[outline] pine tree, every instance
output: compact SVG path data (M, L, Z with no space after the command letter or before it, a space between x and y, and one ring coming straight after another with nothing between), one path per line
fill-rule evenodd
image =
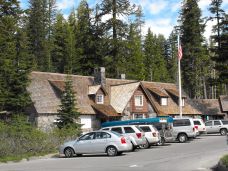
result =
M57 125L61 130L61 128L74 127L78 129L80 129L80 124L77 123L77 121L80 115L77 108L76 107L77 103L76 105L75 93L73 90L73 83L71 78L68 74L65 83L65 89L63 93L62 93L60 109L58 111L58 115L59 119L58 120Z
M203 65L202 61L204 61L202 58L206 56L202 53L204 52L202 45L203 41L203 29L201 17L201 12L198 5L198 0L186 0L188 1L184 1L184 4L181 11L181 30L182 34L181 37L181 41L183 49L183 57L181 61L182 74L183 80L183 86L185 90L189 95L192 98L198 98L202 97L203 93L202 84L202 78L203 74L202 69L201 71Z
M0 13L0 66L1 64L0 71L0 110L10 111L15 114L20 114L18 113L24 112L25 108L30 104L30 100L29 95L26 90L26 88L29 82L28 75L30 71L30 65L28 61L30 61L27 44L27 37L24 30L20 27L24 24L19 22L19 18L22 14L22 10L19 7L19 1L2 1L2 7Z
M128 32L127 29L129 28L127 23L117 18L121 15L127 17L133 13L133 8L135 7L131 5L129 0L103 0L99 6L99 11L100 11L97 15L97 17L99 17L107 15L111 15L112 17L103 23L104 31L107 35L106 34L107 39L105 40L110 40L106 43L109 45L108 49L105 49L109 52L106 54L106 60L110 62L110 66L108 69L109 74L110 72L110 76L117 77L118 77L120 73L120 69L119 66L121 66L122 60L123 45L125 45L122 40L126 39L127 37L126 33Z

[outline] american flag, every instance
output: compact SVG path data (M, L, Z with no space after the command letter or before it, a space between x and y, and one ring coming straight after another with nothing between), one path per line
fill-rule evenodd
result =
M178 53L178 59L181 60L183 55L182 53L182 49L181 44L179 44Z

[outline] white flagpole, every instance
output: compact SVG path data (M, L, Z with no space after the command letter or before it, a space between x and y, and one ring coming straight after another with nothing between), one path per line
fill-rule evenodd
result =
M179 110L180 118L182 118L182 94L181 90L182 92L181 87L181 72L180 61L179 54L178 55L178 76L179 82L178 80L179 86ZM179 53L180 43L180 37L178 33L178 53Z

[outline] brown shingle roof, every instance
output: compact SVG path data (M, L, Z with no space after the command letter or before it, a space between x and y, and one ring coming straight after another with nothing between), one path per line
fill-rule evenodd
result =
M223 112L228 112L228 95L221 95L220 97L221 107Z
M193 101L197 109L202 112L203 115L224 115L226 114L222 112L221 109L219 102L219 100L217 99L197 99L193 100Z
M152 102L155 109L158 113L158 115L166 115L179 114L179 110L178 101L174 101L176 100L170 96L169 95L168 101L168 105L166 106L161 106L160 101L160 99L158 99L153 95L154 94L149 92L148 95ZM142 83L145 88L154 88L158 89L162 92L166 93L166 91L167 89L172 90L176 92L178 92L178 89L176 85L171 83L167 83L151 82L147 82L143 81ZM186 98L184 107L182 107L182 111L185 115L189 114L193 115L194 114L198 115L202 113L195 108L195 107L190 104L191 99Z
M121 117L121 115L116 112L114 108L110 105L98 104L93 104L92 107L96 110L100 112L108 117Z
M161 97L168 97L167 93L163 92L156 88L148 87L147 88L147 89Z
M167 92L174 96L179 98L179 91L176 89L166 89ZM182 95L182 98L186 98L186 96L184 95Z

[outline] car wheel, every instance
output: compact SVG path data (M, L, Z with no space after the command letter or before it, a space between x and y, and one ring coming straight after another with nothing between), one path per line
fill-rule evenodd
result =
M181 143L183 143L187 141L187 137L186 134L182 133L178 135L178 141Z
M122 155L123 152L121 151L122 152L118 152L117 155Z
M111 146L107 147L107 150L106 151L108 156L116 156L118 152L116 148L117 147Z
M161 140L156 144L162 146L165 144L165 138L163 137L161 137Z
M74 150L71 148L69 147L65 149L64 152L65 157L70 158L71 156L72 158L74 154Z
M148 141L146 139L146 144L140 145L140 148L145 149L149 148L150 146Z
M227 134L227 130L225 129L221 129L220 132L221 135L226 135Z

